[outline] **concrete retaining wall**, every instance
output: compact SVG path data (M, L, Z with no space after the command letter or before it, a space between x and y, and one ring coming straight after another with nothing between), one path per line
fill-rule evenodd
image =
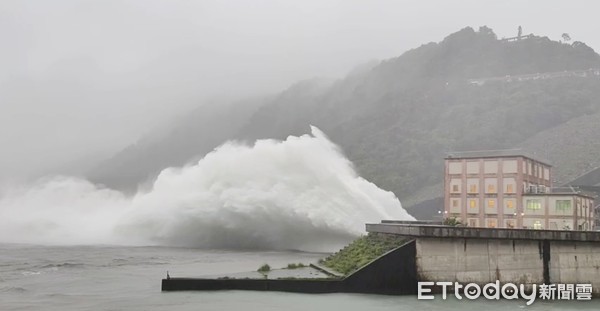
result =
M588 283L592 284L594 293L600 294L600 244L596 243L582 242L552 242L550 250L550 280L554 283Z
M381 256L377 259L350 275L344 279L344 292L365 293L392 294L415 294L417 290L416 254L417 250L415 241L410 241L402 246Z
M497 281L503 282L510 282L522 284L539 284L544 283L544 265L542 247L538 241L515 240L448 239L420 238L417 242L417 269L419 280L426 281L449 281L453 282L485 284Z
M537 284L592 284L594 296L600 296L600 232L545 230L501 229L454 227L390 222L378 224L367 224L367 232L395 234L415 238L416 244L416 265L418 281L441 281L458 282L463 284L472 283L483 285L498 280L502 283L511 283L528 285Z
M332 293L341 291L343 283L341 280L293 280L281 279L277 280L263 279L208 279L186 278L171 278L162 280L162 291L186 291L195 290L199 291L222 290L245 290L268 291L283 291L309 293Z
M381 256L362 268L342 279L208 279L186 278L171 278L162 280L162 291L207 290L247 290L270 291L281 291L307 293L330 293L337 292L360 293L395 294L416 294L416 266L415 262L416 248L414 241L410 241L402 246Z

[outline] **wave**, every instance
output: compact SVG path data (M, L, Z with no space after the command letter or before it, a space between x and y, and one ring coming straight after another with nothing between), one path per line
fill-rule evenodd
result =
M252 145L235 142L228 142L217 148L193 165L164 169L154 181L150 190L139 192L131 196L93 184L86 180L73 177L59 176L39 180L33 184L4 189L0 202L0 242L15 243L161 245L209 248L302 250L307 251L330 251L363 233L365 222L377 222L383 219L413 219L403 208L393 193L386 191L357 175L351 163L321 131L312 126L311 135L291 136L284 140L258 140Z
M38 267L41 269L63 268L80 268L86 266L82 263L76 263L64 262L66 263L47 264Z
M22 293L27 291L25 288L21 287L6 286L4 287L0 287L0 292L13 292Z

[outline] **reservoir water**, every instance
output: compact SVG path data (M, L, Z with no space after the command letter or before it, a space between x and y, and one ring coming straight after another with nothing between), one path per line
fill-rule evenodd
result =
M206 310L416 310L553 310L600 310L600 300L567 302L563 301L547 302L538 300L531 306L526 306L524 301L469 301L453 299L443 300L439 297L429 301L421 301L412 296L393 296L350 294L319 294L315 295L273 292L232 291L198 292L160 292L160 282L168 270L171 276L189 276L222 275L256 270L260 265L267 263L274 268L283 267L290 263L307 263L316 261L326 254L298 252L252 252L161 247L88 246L41 246L18 244L0 244L0 310Z

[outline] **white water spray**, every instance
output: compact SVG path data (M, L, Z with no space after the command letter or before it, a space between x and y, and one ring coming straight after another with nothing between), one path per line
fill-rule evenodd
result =
M259 140L252 146L229 142L219 147L192 166L164 169L156 179L151 190L129 197L117 191L100 188L85 180L67 177L58 177L40 180L31 186L4 189L0 199L0 242L59 244L97 244L171 245L210 248L292 249L318 251L330 251L363 233L365 222L378 222L382 219L414 219L403 208L393 193L382 190L356 174L351 164L322 132L313 127L312 135L290 136L285 141Z

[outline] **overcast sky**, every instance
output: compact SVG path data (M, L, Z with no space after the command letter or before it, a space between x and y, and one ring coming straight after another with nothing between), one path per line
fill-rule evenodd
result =
M556 39L564 32L594 48L600 47L598 12L600 8L597 1L448 1L304 0L300 1L150 0L125 1L107 0L1 0L0 8L0 179L21 178L80 158L104 157L135 141L146 132L209 98L276 92L298 80L319 76L339 78L360 63L398 56L404 51L430 41L439 41L449 34L467 26L489 25L500 37L514 36L521 24L525 34L532 33Z

